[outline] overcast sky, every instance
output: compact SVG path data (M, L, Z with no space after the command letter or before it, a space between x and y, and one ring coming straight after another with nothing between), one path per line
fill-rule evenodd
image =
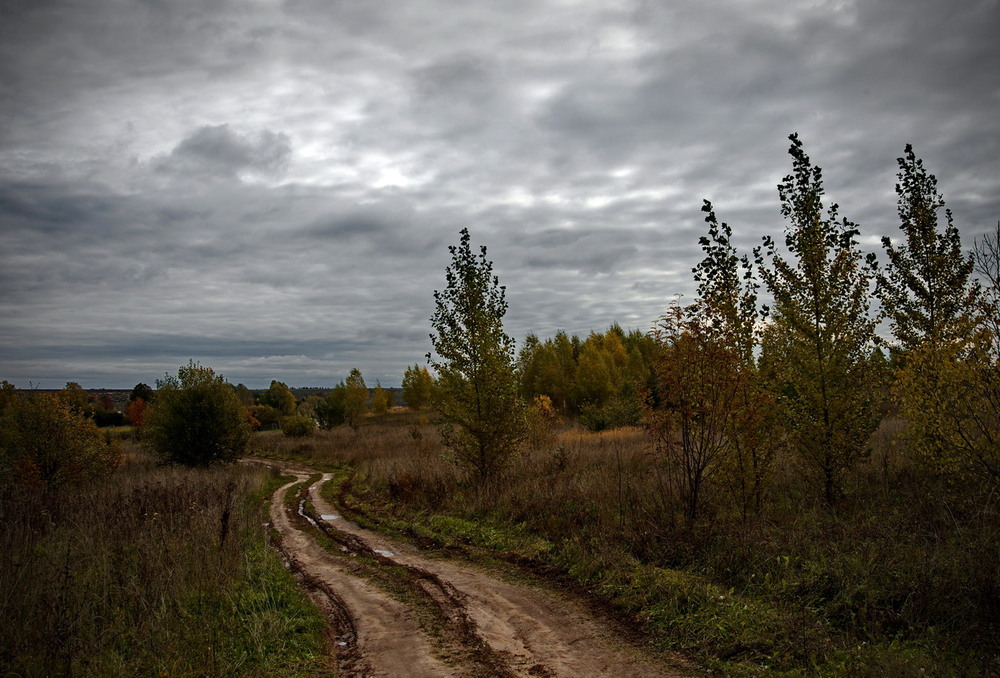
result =
M358 366L370 385L397 386L407 364L424 363L434 296L462 227L487 248L510 304L505 327L514 338L605 330L612 322L646 331L675 295L694 292L690 269L700 260L701 202L708 197L746 250L783 229L776 186L791 167L787 136L797 131L844 215L860 224L864 248L878 251L878 237L897 233L895 174L908 141L935 176L968 246L1000 220L1000 3L996 0L888 0L599 2L563 0L460 2L440 0L2 0L0 21L0 376L20 386L59 387L71 379L90 389L149 383L193 359L253 388L278 378L292 386L332 385Z

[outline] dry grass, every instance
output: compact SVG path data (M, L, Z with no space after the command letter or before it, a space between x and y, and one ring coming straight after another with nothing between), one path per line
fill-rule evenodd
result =
M581 583L639 619L666 646L682 648L722 664L726 672L754 672L753 666L766 665L769 670L809 670L866 675L979 671L1000 672L1000 513L996 497L980 487L947 487L910 456L900 436L904 423L887 419L872 438L873 454L849 479L845 501L833 512L825 509L792 457L778 457L774 484L763 515L743 521L720 488L714 488L713 510L694 528L685 527L663 466L642 429L634 427L596 433L562 426L550 444L531 449L492 487L479 487L467 481L444 459L435 428L417 414L400 409L382 417L370 417L356 434L346 427L319 434L303 443L272 436L259 438L265 452L353 470L351 498L390 525L448 541L448 533L508 555L529 552L539 566ZM532 549L521 548L527 539L535 539Z
M200 470L159 467L132 446L122 469L108 481L51 492L22 487L7 488L0 500L0 662L13 675L158 675L181 676L251 675L307 675L321 668L323 619L302 596L268 544L261 505L265 490L275 482L267 471L241 466Z

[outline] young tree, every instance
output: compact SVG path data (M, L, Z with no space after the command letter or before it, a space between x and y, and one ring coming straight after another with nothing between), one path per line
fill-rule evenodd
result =
M838 217L838 205L831 205L824 217L822 170L812 165L795 133L789 151L793 159L793 172L778 186L783 215L789 222L785 229L785 245L792 259L780 255L772 238L765 237L766 258L756 249L759 271L774 299L771 327L764 337L763 359L782 396L785 423L791 441L820 486L827 505L833 505L840 496L844 477L866 453L868 439L878 424L877 401L870 383L870 354L874 339L874 321L869 315L870 288L875 266L874 257L863 258L856 241L858 231L854 223Z
M711 320L709 326L725 344L737 350L744 361L751 362L757 341L757 324L760 318L757 308L757 291L759 287L753 271L753 267L747 255L740 257L732 243L732 230L726 222L719 222L710 201L705 200L701 210L706 213L705 221L708 225L708 235L700 237L699 242L706 256L693 270L695 281L699 283L698 293L703 309L709 313Z
M937 471L954 478L978 477L992 484L1000 483L1000 371L993 352L997 341L981 326L963 345L953 342L943 344L932 351L929 344L912 350L907 358L907 365L898 375L898 391L903 394L901 412L911 422L907 431L917 449Z
M369 392L359 369L352 368L346 380L346 390L344 396L344 414L346 422L356 433L359 428L363 417L368 411Z
M146 413L148 409L148 402L140 397L129 402L126 409L125 416L126 420L135 428L135 438L141 437L142 430L144 423Z
M749 257L739 255L732 241L732 230L726 222L719 222L710 201L705 200L702 208L709 232L699 240L706 257L692 270L698 285L699 301L691 308L699 322L699 331L712 346L702 353L718 363L704 368L726 387L722 392L730 397L725 407L732 411L723 432L727 439L727 448L719 474L725 487L736 502L744 519L761 510L778 444L774 429L774 396L764 388L754 359L754 350L759 340L759 324L762 319L757 303L759 286Z
M408 407L414 410L421 409L430 403L434 382L433 378L426 368L421 368L416 364L406 369L402 381L402 397Z
M974 327L967 337L933 346L927 344L911 351L898 378L903 414L910 419L910 433L918 448L938 471L957 478L977 477L993 488L1000 480L1000 222L996 232L976 241L973 252L974 269L982 285L974 319Z
M970 311L975 307L978 289L969 283L974 261L963 252L959 230L954 226L951 210L945 210L946 226L941 231L938 221L938 210L944 207L944 198L938 191L936 178L927 172L921 160L916 158L912 146L907 143L904 156L897 159L900 169L895 189L898 197L898 211L905 242L897 248L887 236L881 239L889 262L884 271L879 273L877 291L895 337L905 352L929 343L937 346L966 336L971 328Z
M482 247L478 257L472 252L468 230L463 228L459 245L449 247L453 262L446 268L446 289L434 293L436 310L431 319L434 332L430 336L437 359L428 358L438 375L434 404L441 417L442 440L456 462L468 470L481 482L495 478L516 455L525 435L524 407L518 392L518 379L514 359L514 341L504 332L502 320L507 310L505 291L492 271L493 265L486 257L486 247Z
M962 416L974 414L980 400L976 395L977 387L975 314L980 288L970 280L975 260L963 252L959 231L954 225L950 210L945 211L946 227L939 229L938 211L945 206L943 196L938 192L936 178L927 172L908 143L904 157L897 159L900 169L895 189L898 197L898 211L905 242L897 249L887 237L881 239L890 263L878 278L878 292L903 356L903 365L897 375L895 394L901 413L909 422L907 433L914 447L938 468L953 471L960 468L962 440L968 440L972 431Z
M663 349L657 365L658 387L661 397L660 406L648 412L647 421L657 449L666 459L669 476L682 500L684 514L689 525L693 524L708 501L707 491L713 488L713 481L723 469L734 448L737 418L742 411L742 396L745 386L740 381L748 376L740 367L740 354L716 339L712 328L700 319L697 304L684 308L675 303L657 324L656 336Z
M161 380L157 380L157 398L146 414L144 437L147 445L166 462L195 466L206 466L216 462L232 462L244 455L250 436L250 430L246 410L231 386L211 369L192 362L178 369L177 377L168 374Z

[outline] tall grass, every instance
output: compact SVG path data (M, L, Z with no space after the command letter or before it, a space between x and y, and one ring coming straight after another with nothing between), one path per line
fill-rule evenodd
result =
M856 675L1000 674L1000 497L981 486L948 486L911 456L899 436L903 423L887 419L872 439L872 457L851 476L845 501L832 513L822 503L793 458L779 458L775 482L764 513L745 521L720 488L714 488L713 510L693 528L686 525L666 477L667 470L639 427L592 433L565 426L550 445L529 450L500 482L486 488L469 483L445 460L434 429L413 412L398 412L369 420L356 434L345 427L298 443L276 437L260 440L268 453L353 469L340 493L361 510L428 543L477 545L561 575L595 592L646 627L662 646L691 652L731 673L798 671Z
M59 675L256 676L311 675L323 669L323 618L297 589L268 542L262 505L267 489L277 482L267 471L241 466L200 470L159 467L132 448L121 471L102 482L50 492L26 487L9 487L0 498L0 663L12 675L50 676Z

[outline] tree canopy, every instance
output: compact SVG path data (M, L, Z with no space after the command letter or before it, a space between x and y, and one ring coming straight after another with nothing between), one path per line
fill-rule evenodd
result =
M415 410L421 409L430 403L434 381L427 369L415 364L405 370L402 380L402 397L408 407Z
M368 411L369 392L361 372L358 368L352 368L346 378L343 404L345 420L354 431L358 430L364 416Z
M276 380L272 380L269 387L260 397L260 404L272 407L279 411L284 416L289 416L295 412L297 401L294 395L286 384Z

